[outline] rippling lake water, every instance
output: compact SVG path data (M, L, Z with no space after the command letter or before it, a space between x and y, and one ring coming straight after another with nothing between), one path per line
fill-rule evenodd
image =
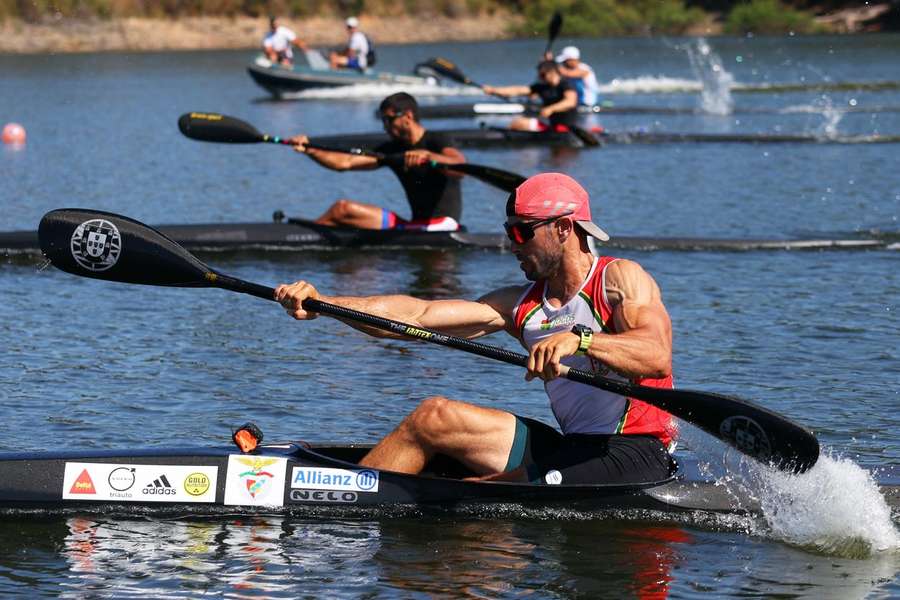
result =
M746 397L801 422L816 433L826 455L807 476L771 479L758 491L768 509L762 518L663 518L658 515L515 511L457 514L436 511L358 518L300 516L7 515L0 517L0 593L38 596L421 597L437 596L662 597L776 596L821 598L894 597L900 596L900 521L862 470L900 469L900 255L896 251L615 252L641 262L660 283L675 329L675 373L680 386ZM34 257L0 258L0 329L7 349L0 358L1 450L116 449L226 444L232 427L252 418L270 438L374 442L426 396L437 393L553 421L542 390L514 368L443 348L368 338L328 319L296 324L270 303L215 290L147 288L80 279L45 267ZM400 187L389 172L335 174L277 145L224 146L186 141L175 128L178 115L195 109L235 115L274 135L376 131L373 110L384 90L359 90L288 102L272 102L243 71L253 52L190 53L0 56L0 122L21 122L30 135L25 148L0 147L0 230L34 229L46 210L74 206L108 210L151 223L266 221L274 210L313 218L339 196L361 199L407 212ZM815 145L670 144L614 146L592 151L466 150L469 161L523 173L562 169L582 181L591 192L596 220L614 235L794 238L868 236L900 240L900 145ZM578 40L583 54L605 85L605 98L619 105L701 107L700 81L713 88L725 76L742 86L900 80L900 35L856 37L713 39L706 54L694 39ZM425 297L472 297L522 278L510 254L483 251L387 250L221 254L202 257L223 271L264 285L307 278L327 292L408 293ZM860 90L732 93L730 115L604 115L605 129L724 133L900 134L900 89ZM475 80L500 84L529 82L542 41L379 47L381 68L401 73L430 55L452 57ZM471 231L499 231L505 194L466 179L464 220ZM711 439L688 428L681 452L719 466L736 460ZM793 109L790 113L744 113L749 108ZM428 127L460 127L466 122L443 121ZM845 106L874 109L844 115ZM488 342L515 348L499 337Z

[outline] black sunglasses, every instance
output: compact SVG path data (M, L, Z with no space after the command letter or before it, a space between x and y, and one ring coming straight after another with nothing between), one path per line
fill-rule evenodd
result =
M396 119L401 117L405 113L400 113L389 115L381 114L381 120L383 124L392 124Z
M511 241L521 245L534 238L536 228L556 221L573 213L570 211L565 213L536 221L526 222L519 222L512 224L504 223L504 228L508 237Z

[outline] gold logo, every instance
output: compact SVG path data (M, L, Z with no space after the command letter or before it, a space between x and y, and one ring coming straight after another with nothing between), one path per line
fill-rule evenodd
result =
M184 481L184 488L187 493L192 496L200 496L206 493L210 487L210 479L206 474L199 472L188 474Z

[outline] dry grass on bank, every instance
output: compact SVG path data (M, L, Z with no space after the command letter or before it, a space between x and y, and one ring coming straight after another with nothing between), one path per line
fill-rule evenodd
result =
M33 24L11 19L0 23L0 53L37 53L107 51L113 50L140 51L258 48L268 28L268 21L263 18L192 17L173 20L134 18L106 20L84 20L64 19ZM362 17L362 29L371 36L375 44L441 41L461 41L509 38L510 24L517 25L522 18L509 15L496 14L476 17L451 18L444 16L430 17L426 20L409 16L388 18ZM338 45L345 42L345 31L341 19L316 17L302 20L282 20L312 45Z

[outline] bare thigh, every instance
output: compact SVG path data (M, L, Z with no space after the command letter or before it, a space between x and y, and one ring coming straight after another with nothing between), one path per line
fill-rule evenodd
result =
M509 412L458 401L441 398L438 410L440 423L435 430L438 435L434 445L439 452L452 456L479 474L483 474L501 471L506 467L514 439L516 423L515 416Z

